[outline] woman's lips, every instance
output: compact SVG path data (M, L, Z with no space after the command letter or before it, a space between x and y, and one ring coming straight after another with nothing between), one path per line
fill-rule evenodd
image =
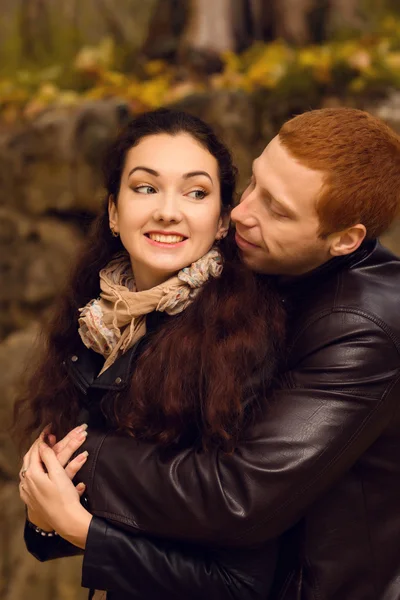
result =
M235 240L237 244L241 249L254 248L258 248L258 246L249 242L245 239L236 231L235 234Z
M145 234L145 238L149 243L150 244L155 247L167 249L173 249L177 248L182 247L187 240L189 238L186 238L181 241L177 242L165 242L157 241L152 239L146 235Z

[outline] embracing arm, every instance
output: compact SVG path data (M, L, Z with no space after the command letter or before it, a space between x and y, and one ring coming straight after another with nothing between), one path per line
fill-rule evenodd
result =
M80 496L81 486L74 487L67 470L76 471L80 462L78 456L64 469L53 449L39 440L31 449L29 466L21 477L20 494L28 509L28 513L49 529L50 533L46 534L27 521L25 531L25 538L28 549L37 558L42 561L80 553L80 548L84 549L83 585L92 588L128 593L130 598L143 598L144 594L171 599L204 598L205 593L212 600L260 600L266 597L269 590L275 565L276 547L274 543L250 550L218 550L176 542L139 537L131 532L127 532L91 515L85 507L86 499ZM54 528L59 535L50 532Z
M250 545L276 537L298 520L309 506L343 474L378 437L390 420L398 403L399 363L398 349L387 333L378 325L361 314L337 311L316 320L295 342L302 351L271 401L265 400L262 414L233 454L225 454L217 450L205 453L187 450L170 455L160 453L155 445L135 442L131 437L114 434L101 435L88 431L89 460L82 475L87 486L92 512L139 533L148 532L158 536L208 542L224 545ZM296 356L296 345L291 351ZM397 384L397 392L392 391Z
M276 553L275 543L259 548L240 550L216 550L188 544L147 538L124 531L102 519L94 517L91 522L87 538L82 571L82 587L129 594L129 598L140 600L146 596L152 598L162 598L166 600L205 600L264 600L268 595L274 572Z

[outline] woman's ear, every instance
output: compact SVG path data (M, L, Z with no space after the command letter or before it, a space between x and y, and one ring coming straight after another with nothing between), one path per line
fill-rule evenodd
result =
M226 237L228 233L230 225L230 212L225 212L227 213L222 213L220 219L219 218L218 229L216 235L216 240L220 240Z
M110 228L113 232L118 233L118 214L117 205L116 203L113 195L109 196L108 204L109 222Z

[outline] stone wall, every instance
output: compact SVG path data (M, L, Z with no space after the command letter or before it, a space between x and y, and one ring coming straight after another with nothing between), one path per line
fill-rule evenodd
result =
M22 600L29 595L30 600L77 600L86 596L80 589L80 559L70 559L39 565L24 549L22 538L24 512L18 496L17 475L20 460L7 432L16 386L22 375L24 362L29 357L41 320L62 290L75 254L83 239L89 223L99 210L103 194L100 173L101 153L128 115L125 105L117 100L107 100L66 109L49 110L27 125L0 134L0 353L0 384L2 392L0 407L0 422L5 426L0 431L0 599L5 600ZM275 133L283 120L303 108L296 105L272 107L269 98L250 98L241 93L221 92L210 96L195 96L182 101L181 107L209 121L232 149L241 174L239 188L243 187L249 175L252 161ZM368 107L400 131L400 94L394 95L376 107ZM400 255L400 229L397 225L384 241Z

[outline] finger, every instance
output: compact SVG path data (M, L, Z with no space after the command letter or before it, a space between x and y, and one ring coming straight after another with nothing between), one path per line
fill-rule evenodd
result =
M69 440L73 437L79 436L79 434L86 430L88 426L87 424L81 424L73 429L57 443L57 447L56 452L63 449L67 444Z
M54 447L56 444L56 436L53 434L49 434L47 437L48 445L52 448L54 449Z
M22 482L19 485L19 494L21 499L24 503L24 504L28 505L28 497L27 493L26 488Z
M45 439L46 436L50 433L51 429L51 424L47 424L43 429L39 437L41 439Z
M38 446L38 450L39 456L41 460L45 466L47 470L48 475L50 479L54 479L58 476L65 476L65 472L58 459L53 449L52 449L47 445L42 442Z
M32 461L32 455L34 451L35 447L37 451L37 447L40 442L41 438L41 437L39 436L32 445L28 452L25 455L23 460L23 464L19 474L20 475L20 479L21 481L26 478L26 474L27 474Z
M86 485L83 483L79 483L76 487L76 489L79 495L79 497L82 497L86 489Z
M64 467L76 451L83 443L86 439L87 435L87 425L85 424L76 428L70 432L59 442L54 446L54 451L56 454L59 461Z
M31 450L29 467L25 474L25 479L30 481L36 478L38 475L45 474L44 464L42 460L39 448L42 444L45 445L44 442L39 441L33 445Z
M68 463L71 458L75 453L82 445L85 441L87 437L87 431L84 431L76 437L71 437L67 444L63 449L63 450L58 453L56 453L58 460L63 467Z
M24 456L23 461L23 469L27 469L29 466L31 459L31 454L33 449L38 443L41 438L40 439L40 435L33 443L27 452Z
M24 481L26 478L26 474L28 470L27 468L23 467L22 467L19 473L19 479L21 484L25 482Z
M88 456L88 453L89 452L85 451L81 453L73 460L66 466L65 471L69 478L72 480L81 468L86 461Z

